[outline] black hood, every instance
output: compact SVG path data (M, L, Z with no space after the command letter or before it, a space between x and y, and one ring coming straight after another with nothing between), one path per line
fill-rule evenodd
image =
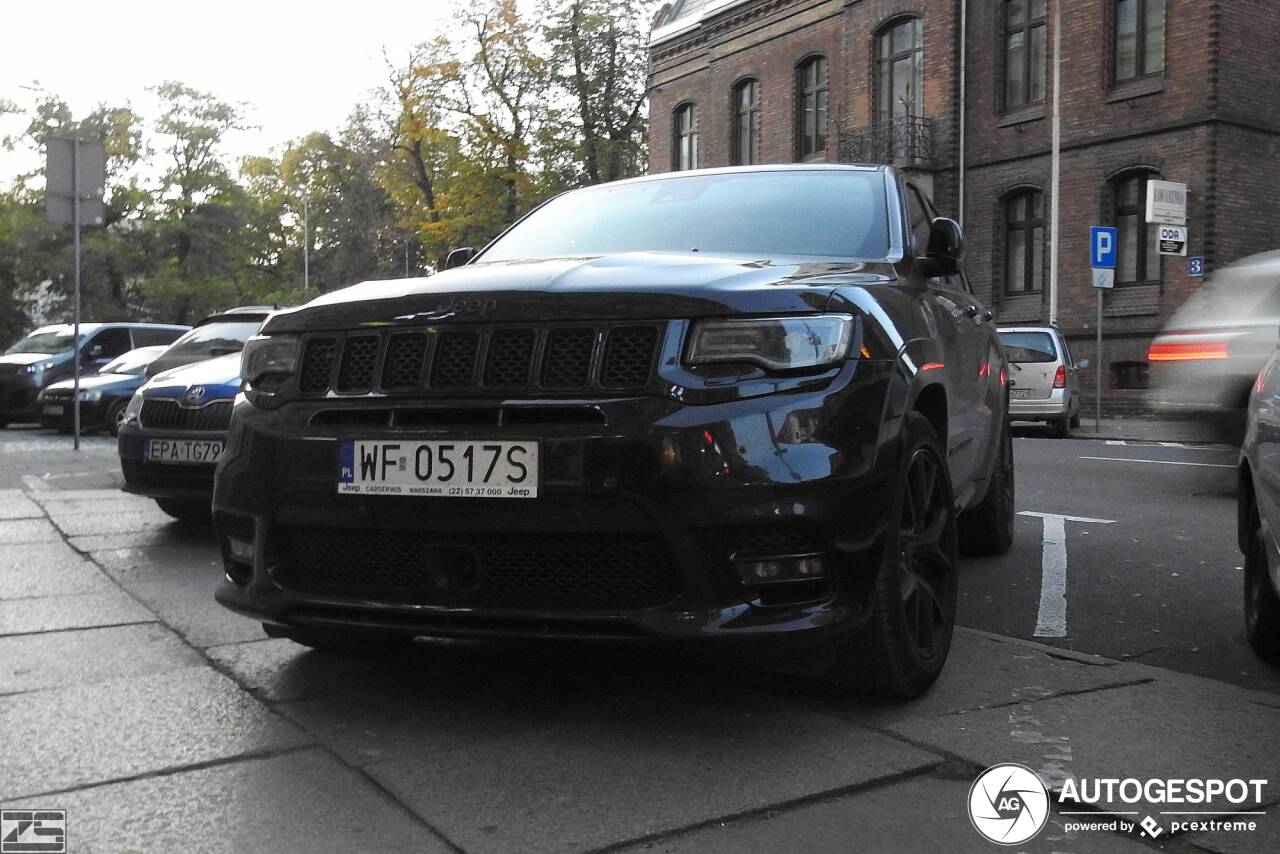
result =
M452 323L670 319L747 314L822 312L834 287L852 284L872 284L893 279L891 265L794 259L765 260L686 253L629 253L601 257L469 265L426 278L367 282L319 297L303 307L275 314L265 326L263 332L334 330L370 325Z

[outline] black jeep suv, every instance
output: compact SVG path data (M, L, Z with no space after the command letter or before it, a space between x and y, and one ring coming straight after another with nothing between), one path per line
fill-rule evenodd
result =
M324 649L398 637L599 638L717 644L886 696L913 697L934 682L948 654L955 613L958 547L988 554L1007 550L1012 539L1013 477L1004 358L988 311L976 300L959 268L960 230L898 173L886 167L783 166L689 172L635 179L567 193L535 209L477 254L455 249L452 268L430 279L364 283L273 316L243 352L243 391L216 475L214 509L227 574L216 595L223 605L262 621L268 633Z

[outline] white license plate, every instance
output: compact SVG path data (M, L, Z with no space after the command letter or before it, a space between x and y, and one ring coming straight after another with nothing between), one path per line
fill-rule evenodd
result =
M540 473L538 443L534 441L474 441L452 440L424 441L390 441L350 440L339 444L338 492L347 494L433 496L468 498L537 498Z
M145 457L147 461L176 464L211 464L216 462L224 450L224 442L220 440L156 439L151 439L147 441Z
M1011 399L1035 399L1035 391L1032 389L1011 389Z
M63 406L59 405L44 405L42 409L43 415L50 416L62 416L65 411Z

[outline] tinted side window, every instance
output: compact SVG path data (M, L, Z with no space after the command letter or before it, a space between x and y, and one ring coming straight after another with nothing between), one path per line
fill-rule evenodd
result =
M906 194L911 230L914 236L916 257L923 257L927 251L930 233L931 221L928 210L916 187L908 185Z
M112 359L133 349L128 328L109 328L99 331L85 346L85 353L91 353L95 359Z
M167 345L172 343L184 333L180 330L174 330L143 328L134 328L133 335L135 347Z

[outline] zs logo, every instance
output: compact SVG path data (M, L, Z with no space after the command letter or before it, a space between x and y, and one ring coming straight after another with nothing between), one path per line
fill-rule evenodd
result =
M0 815L0 854L66 854L66 810L1 810Z

